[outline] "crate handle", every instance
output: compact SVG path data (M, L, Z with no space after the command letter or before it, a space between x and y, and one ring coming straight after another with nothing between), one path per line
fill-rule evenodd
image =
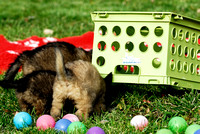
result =
M166 16L162 13L153 13L154 18L157 19L162 19Z
M172 81L172 85L177 86L179 85L179 83L174 81Z
M176 15L175 17L174 15L174 20L183 20L183 17L178 15Z
M101 18L107 18L108 16L109 15L105 12L106 13L98 13L98 16Z

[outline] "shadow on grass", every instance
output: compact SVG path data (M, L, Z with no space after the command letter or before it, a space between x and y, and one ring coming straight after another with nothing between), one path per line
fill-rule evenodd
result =
M152 101L156 99L162 98L162 97L170 95L175 96L181 96L185 94L186 93L190 93L192 89L183 89L183 88L166 85L155 85L137 84L127 84L117 83L113 83L110 89L107 90L106 97L106 103L107 107L113 108L114 107L118 104L116 103L112 103L118 100L119 102L120 98L121 98L127 94L133 94L133 95L137 94L140 96L145 96L145 98L150 98L151 100Z

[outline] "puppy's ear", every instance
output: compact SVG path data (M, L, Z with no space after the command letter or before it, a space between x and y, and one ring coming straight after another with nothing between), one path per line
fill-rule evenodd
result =
M91 48L91 50L87 52L90 53L92 55L93 50Z
M112 72L108 74L104 79L105 82L107 86L110 86L112 84L112 80L113 76Z

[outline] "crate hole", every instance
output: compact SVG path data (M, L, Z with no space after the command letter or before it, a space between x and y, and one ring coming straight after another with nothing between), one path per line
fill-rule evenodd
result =
M198 50L197 53L197 60L200 60L200 50Z
M179 30L179 32L178 36L179 40L183 40L183 30Z
M196 67L196 74L199 75L200 73L200 69L198 64Z
M170 62L170 69L173 70L175 69L175 63L174 59L171 59Z
M200 34L198 37L198 45L200 45Z
M191 55L191 58L194 59L195 57L195 52L194 48L191 48L191 53L190 51Z
M140 31L141 35L146 36L148 35L149 31L148 27L144 26L143 26Z
M191 38L193 45L196 41L196 34L194 32L191 37Z
M97 58L97 63L99 66L103 66L105 63L105 58L101 56Z
M128 41L125 45L125 49L130 52L131 51L134 49L134 44L132 42Z
M176 50L175 44L173 42L171 45L171 53L174 54L175 54Z
M194 74L194 64L192 62L190 65L190 73L193 74Z
M106 43L104 41L100 41L98 44L98 48L101 52L102 51L106 49Z
M127 27L126 31L127 35L132 36L135 32L135 30L133 26L128 26L130 27Z
M121 28L119 26L115 26L113 29L113 33L116 37L117 36L121 33Z
M162 44L160 42L156 42L153 47L154 51L156 52L160 52L162 49Z
M178 47L178 55L181 56L182 56L182 46L180 44Z
M189 51L188 47L185 47L184 49L185 53L185 57L188 57L189 55Z
M173 80L172 84L175 86L178 86L180 84L178 82L174 82Z
M152 64L154 68L156 68L160 67L161 63L161 60L159 58L155 58L152 60Z
M148 44L145 42L141 42L139 46L140 51L144 52L147 51L148 47Z
M185 38L186 42L189 42L190 38L190 34L188 30L185 34Z
M177 30L178 29L174 28L173 27L172 31L171 35L172 33L172 37L174 40L177 36Z
M116 73L119 74L139 74L139 67L135 65L117 65L115 68Z
M161 36L163 33L163 28L160 26L159 26L155 28L154 32L156 36Z
M103 36L107 34L107 27L105 26L101 26L99 29L99 34Z
M183 64L183 70L186 74L188 71L188 64L189 63L185 62Z
M181 61L177 61L177 70L180 72L182 69Z
M111 47L113 51L118 51L120 47L120 46L119 42L116 41L112 43Z

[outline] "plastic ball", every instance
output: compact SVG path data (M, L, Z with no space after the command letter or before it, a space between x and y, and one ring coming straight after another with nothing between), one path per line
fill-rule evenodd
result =
M78 121L74 122L72 122L69 126L67 132L69 134L80 133L84 133L85 134L87 130L86 126L82 123Z
M199 128L200 130L200 125L196 124L191 124L193 125L188 126L185 132L185 134L194 134L194 132L196 132Z
M185 131L187 127L187 123L184 118L180 117L176 116L178 117L175 117L171 118L168 124L168 128L174 133L181 133Z
M174 134L168 129L161 129L157 131L156 134Z
M39 117L36 122L36 126L40 129L38 130L45 130L49 128L54 128L55 124L55 121L53 117L49 115L43 115Z
M26 112L21 112L17 113L14 117L13 122L15 126L17 129L21 129L29 126L32 124L32 117L30 116L31 115Z
M55 130L60 131L67 132L67 130L69 126L71 123L72 122L66 119L61 119L57 121L55 125Z
M136 129L142 130L148 125L148 121L146 117L142 115L138 115L134 116L131 120L130 124L133 126L135 126L136 130L138 130Z
M98 127L94 127L90 128L87 132L87 134L105 134L104 130L102 128Z
M198 130L193 133L195 134L200 134L200 129L198 129Z
M76 115L72 114L67 114L61 119L67 119L71 121L72 122L79 121L79 119Z

